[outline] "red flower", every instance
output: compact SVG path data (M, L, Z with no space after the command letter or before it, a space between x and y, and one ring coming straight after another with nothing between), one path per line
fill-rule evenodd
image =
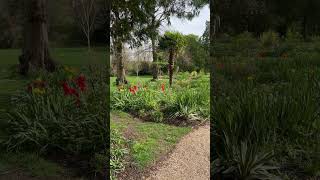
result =
M76 90L76 89L69 87L68 83L67 82L63 82L62 87L63 85L64 95L76 95L74 96L79 97L79 94Z
M76 97L76 105L79 106L80 106L80 101L79 94L76 89L69 86L67 82L64 81L62 84L63 89L64 91L64 95L66 96L70 95L71 97L72 95Z
M161 87L162 92L165 92L165 84L162 84Z
M130 87L129 90L131 93L135 95L137 93L138 89L138 87L136 86L132 86L134 87Z
M77 85L80 89L82 91L84 91L86 88L86 80L84 76L82 75L81 75L75 80Z

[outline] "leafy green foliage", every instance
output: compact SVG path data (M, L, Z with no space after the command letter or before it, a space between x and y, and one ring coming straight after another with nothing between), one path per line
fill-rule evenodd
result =
M222 177L242 180L251 179L280 179L268 171L277 169L277 167L270 165L271 159L273 157L272 153L266 153L262 154L257 150L258 148L254 146L247 144L249 143L243 142L241 143L240 147L235 147L235 142L230 142L227 136L226 137L225 147L228 151L228 157L222 160L218 159L214 160L214 168L213 170L215 175L222 174Z
M178 32L174 32L166 31L164 35L159 41L159 45L160 49L167 50L173 50L175 52L179 51L185 44L185 40L182 34Z
M8 150L13 151L19 150L28 151L36 151L40 153L45 153L60 152L73 155L84 155L87 157L92 158L94 154L102 152L106 146L108 133L107 120L107 100L105 90L108 86L106 83L106 75L104 71L93 66L85 71L86 77L86 85L85 90L81 91L78 88L79 98L73 94L66 94L66 90L61 86L61 82L69 78L77 77L77 73L70 68L51 74L42 74L39 79L32 83L38 83L43 82L45 86L34 87L31 91L22 90L12 98L12 103L14 103L16 108L11 110L8 115L9 121L6 131L8 136L5 144Z
M238 50L228 57L218 57L215 63L215 83L212 109L213 133L216 141L215 146L216 152L214 156L216 160L213 169L218 170L213 172L218 177L246 179L253 177L260 179L266 178L272 174L288 179L317 177L318 164L311 158L320 159L315 157L319 144L319 106L318 100L319 96L319 64L317 60L320 56L313 43L302 43L291 47L285 42L279 41L279 50L269 50L275 54L282 54L281 56L275 55L257 56L253 53L246 54ZM224 45L225 51L235 51L233 45ZM259 45L249 51L262 51Z
M117 89L113 89L111 93L111 99L112 109L125 111L145 118L151 121L162 122L166 122L177 119L176 123L185 121L200 120L207 119L209 116L209 99L207 98L209 95L209 84L208 77L202 74L196 75L188 73L178 75L177 83L172 88L168 88L168 84L160 81L156 82L140 82L132 84L128 86L121 86ZM137 91L132 91L136 85Z

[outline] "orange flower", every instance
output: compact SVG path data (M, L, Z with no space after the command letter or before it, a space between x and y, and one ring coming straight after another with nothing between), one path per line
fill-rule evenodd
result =
M165 84L162 84L161 87L161 91L164 92L165 92Z

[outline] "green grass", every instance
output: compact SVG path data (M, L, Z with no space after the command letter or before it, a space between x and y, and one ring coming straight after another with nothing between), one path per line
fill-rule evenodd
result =
M144 83L152 80L152 76L126 76L127 80L130 84L136 84L140 82L140 83ZM116 83L116 77L111 77L110 79L111 87L111 91L115 90L116 88L115 81Z
M107 63L107 59L106 52L107 51L102 48L95 48L90 52L88 52L86 48L55 48L50 50L50 53L53 59L57 62L65 65L80 66L89 64L102 63ZM18 64L18 59L21 54L21 50L19 49L9 49L1 50L0 48L0 66L1 68L13 65Z
M0 173L3 172L9 172L13 170L18 169L24 170L27 174L31 176L42 177L52 177L59 176L62 172L63 174L63 168L55 163L45 160L37 155L38 154L22 153L6 153L0 155Z
M185 135L191 131L191 127L178 127L170 125L159 123L145 122L138 120L127 114L123 112L117 111L111 112L111 128L116 130L120 132L129 140L127 145L130 151L129 155L133 162L128 162L133 164L141 170L151 165L156 162L159 158L169 152L180 139Z
M21 53L21 49L6 49L4 50L0 50L0 143L1 141L1 137L5 135L1 130L6 122L5 113L10 104L10 97L18 90L26 87L27 78L16 76L12 77L11 75L13 70L12 67L18 64L18 58ZM9 171L20 168L28 175L39 177L58 176L64 170L56 163L48 161L42 158L38 154L26 153L8 153L4 150L0 150L0 173ZM107 60L106 51L102 48L94 48L91 52L87 52L86 48L56 48L51 50L51 55L55 61L59 64L75 67L85 66L91 64L106 64Z

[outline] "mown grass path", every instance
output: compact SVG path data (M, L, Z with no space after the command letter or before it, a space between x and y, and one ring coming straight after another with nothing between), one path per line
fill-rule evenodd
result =
M168 157L168 158L158 164L155 169L151 170L150 175L144 179L151 180L166 180L170 179L181 180L205 180L210 179L210 129L209 124L198 128L193 131L184 137L182 139L176 146L176 147Z

